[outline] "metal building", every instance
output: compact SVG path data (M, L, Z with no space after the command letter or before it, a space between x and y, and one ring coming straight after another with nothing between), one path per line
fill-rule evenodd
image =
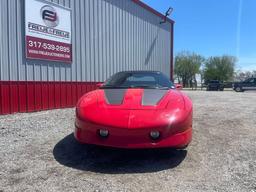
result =
M167 18L167 23L159 24L165 17L139 0L54 0L50 1L38 0L0 0L0 114L5 114L17 112L29 112L49 109L69 107L74 106L81 95L96 88L96 83L103 81L113 73L124 70L158 70L163 72L172 79L173 71L173 26L174 22ZM70 14L71 33L71 55L70 62L39 59L28 57L27 49L28 43L25 38L26 34L26 16L33 13L34 9L29 7L32 1L39 2L49 6L56 7ZM40 9L46 14L42 17L46 17L50 20L56 16L49 10ZM46 28L38 26L30 29L44 31ZM65 35L64 33L46 29L50 33ZM32 34L41 33L40 31Z

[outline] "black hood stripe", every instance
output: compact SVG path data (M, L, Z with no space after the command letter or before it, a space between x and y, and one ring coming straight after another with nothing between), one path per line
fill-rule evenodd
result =
M150 106L157 105L159 101L163 98L168 91L168 90L149 89L144 89L142 98L141 103L141 105L146 106ZM107 103L113 105L121 105L123 102L125 94L127 89L104 89L105 98Z
M167 92L169 90L165 90L149 89L144 89L144 91L142 99L142 105L144 106L148 106L157 105L157 104L163 97Z
M126 92L126 89L104 89L105 98L108 104L118 105L122 104L123 100L124 100L124 96Z

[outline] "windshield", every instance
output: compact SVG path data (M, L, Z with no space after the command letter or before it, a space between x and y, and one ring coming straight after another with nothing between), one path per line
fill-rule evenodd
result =
M250 78L246 80L243 82L249 83L253 83L254 81L254 79L252 78Z
M220 82L216 80L212 80L212 81L209 82L211 83L218 83Z
M174 88L173 84L166 76L159 72L121 72L114 74L111 78L107 80L101 88L138 88L165 89L169 89Z

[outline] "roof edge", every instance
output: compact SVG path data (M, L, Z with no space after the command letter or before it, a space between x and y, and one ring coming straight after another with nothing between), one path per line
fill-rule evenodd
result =
M137 4L147 10L154 14L163 19L165 19L165 17L165 16L151 7L140 0L133 0L131 1ZM176 23L175 22L175 21L167 17L166 18L167 18L166 21L172 24Z

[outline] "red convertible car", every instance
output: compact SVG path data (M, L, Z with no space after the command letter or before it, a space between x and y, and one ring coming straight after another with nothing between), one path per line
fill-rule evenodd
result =
M98 89L88 93L81 97L76 106L75 137L80 143L83 143L122 148L161 148L165 147L178 148L184 148L190 143L192 136L192 101L185 95L176 89L172 82L160 72L144 71L126 71L115 74L103 84Z

